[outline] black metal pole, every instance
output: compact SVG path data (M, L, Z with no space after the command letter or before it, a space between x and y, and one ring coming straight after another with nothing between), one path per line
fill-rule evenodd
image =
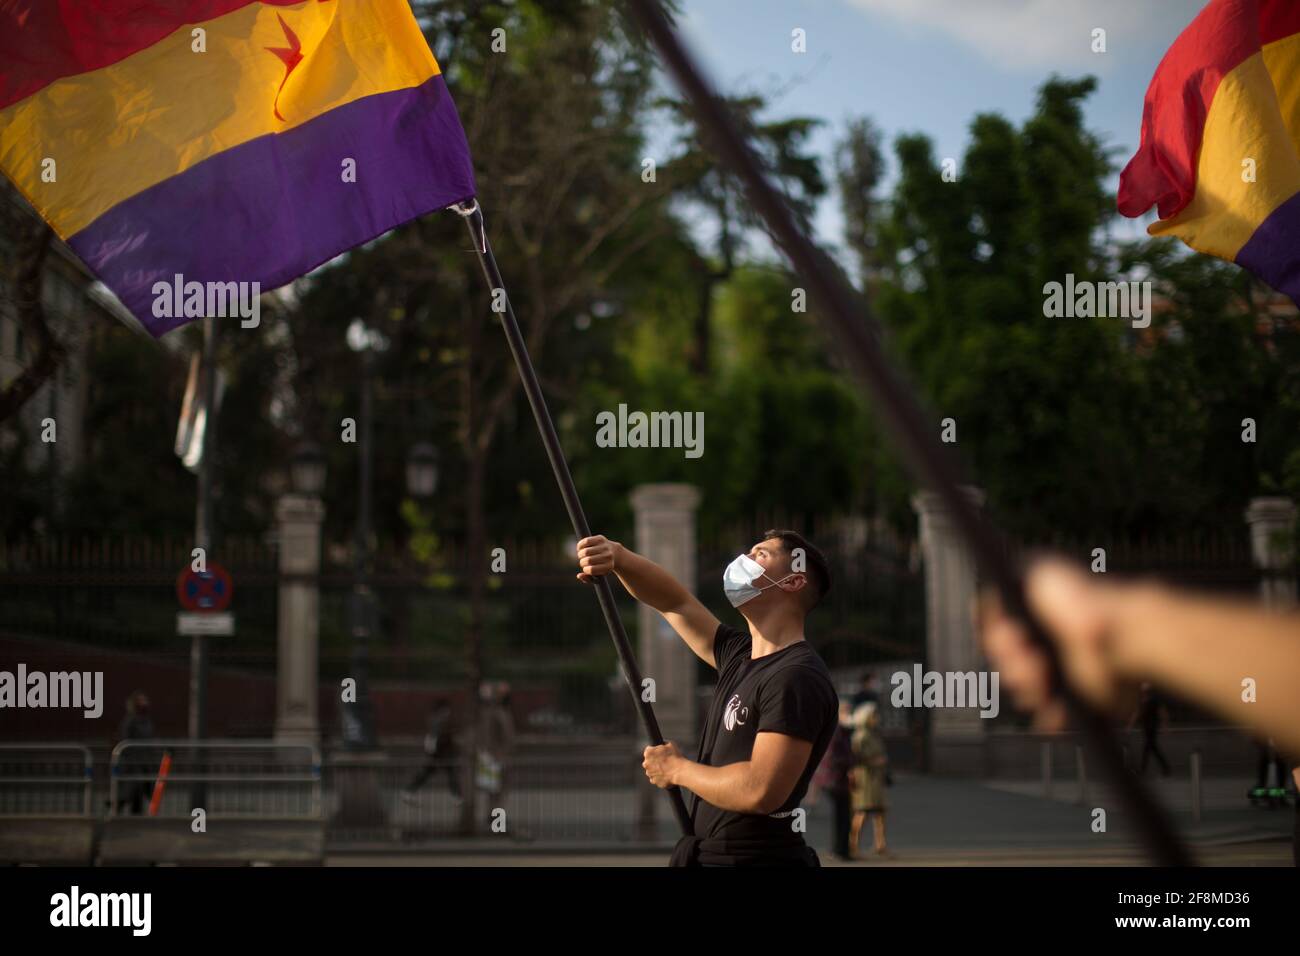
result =
M195 546L204 550L204 562L209 564L215 560L214 549L213 489L217 418L216 358L219 326L216 317L208 316L204 317L200 383L203 390L204 429L201 441L196 510ZM191 636L191 655L188 724L189 737L197 742L207 738L208 647L206 634L197 633ZM207 766L204 754L200 750L196 755L195 774L201 779L191 787L191 802L196 808L206 805L206 783L203 779Z
M530 358L488 239L481 211L475 201L454 208L465 220L490 289L494 293L499 289L504 302L502 325L575 534L581 539L590 536L591 532L534 368ZM616 605L607 576L599 576L593 583L603 615L618 654L621 669L652 745L662 745L664 740L651 705L641 697L642 678ZM674 786L665 788L684 835L692 834L692 826L680 789Z
M719 98L713 92L680 43L657 0L630 0L631 9L689 100L703 129L709 134L714 150L742 181L749 199L820 305L816 313L841 342L915 475L939 496L981 571L997 588L1008 611L1024 623L1032 639L1048 653L1057 685L1092 755L1115 787L1123 807L1133 816L1150 854L1162 865L1190 865L1190 857L1167 818L1140 783L1124 767L1121 753L1106 718L1083 702L1063 678L1058 654L1043 628L1027 608L1021 580L1008 561L997 534L961 492L957 463L935 437L936 432L905 382L883 354L878 326L829 258L800 231L786 203L774 189Z
M377 747L369 682L369 652L373 629L373 599L369 580L370 546L372 532L373 378L374 352L368 340L359 355L361 367L361 393L358 515L354 535L353 586L350 611L352 638L352 671L355 682L356 699L351 709L352 720L344 741L351 749L372 750Z

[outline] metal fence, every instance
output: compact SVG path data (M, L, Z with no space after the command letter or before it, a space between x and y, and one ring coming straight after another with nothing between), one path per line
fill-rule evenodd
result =
M288 744L265 741L152 739L123 741L113 749L110 759L108 816L116 816L127 810L140 815L148 806L150 815L165 817L190 817L196 807L201 807L210 818L251 818L320 817L322 804L322 767L319 749L305 744Z
M99 829L102 858L114 862L203 861L205 852L225 854L217 860L323 858L327 847L335 851L413 849L436 850L465 835L488 836L508 847L537 843L589 847L672 841L675 823L640 769L639 741L630 738L571 753L518 753L505 756L499 778L454 759L431 759L414 749L361 753L263 741L129 740L114 749L106 762L93 765L89 749L72 745L26 744L0 746L0 862L24 862L34 853L75 862L91 852L90 826ZM1200 821L1205 814L1244 806L1260 765L1258 743L1242 731L1221 727L1185 727L1162 733L1160 743L1172 773L1164 778L1152 762L1148 774L1164 802ZM988 783L1026 795L1083 804L1105 799L1106 783L1095 779L1076 734L989 733L986 743L993 764ZM190 832L196 806L222 839L211 841ZM471 831L463 831L463 799L473 786L477 811ZM1125 733L1126 757L1135 772L1143 743L1137 734ZM36 839L19 840L34 827L43 827ZM140 801L132 806L132 788L141 788Z
M106 669L112 654L138 652L173 669L144 690L171 696L169 713L183 712L189 643L175 636L175 577L190 562L190 540L124 536L51 536L0 541L0 636L60 642L57 654L97 653ZM635 733L636 722L599 609L587 589L574 586L570 550L562 539L493 541L507 551L508 575L488 574L481 656L488 677L512 680L516 722L527 732L550 735ZM857 515L814 517L771 513L699 539L697 594L722 620L737 620L720 587L723 567L767 527L796 527L826 552L837 581L825 604L808 619L808 637L831 669L863 668L889 661L926 661L925 576L915 539ZM410 692L401 705L382 708L387 734L419 735L432 697L460 694L467 681L469 603L466 574L470 558L455 542L445 542L427 561L386 545L374 556L372 580L380 624L369 648L374 693ZM1157 575L1179 585L1249 595L1260 585L1244 527L1235 533L1041 542L1087 562L1095 546L1106 546L1109 572ZM274 540L229 536L212 556L233 574L236 634L209 641L209 663L217 671L271 680L275 665L279 574ZM352 581L347 547L326 546L320 577L320 679L327 686L351 674L352 651L347 604ZM264 738L273 731L270 704L245 714L228 714L216 733ZM30 711L10 734L41 736L44 716ZM629 633L636 633L635 605L620 587L614 590ZM1197 715L1174 707L1174 722L1196 721ZM707 686L715 676L701 663L698 681ZM322 708L322 722L330 729L337 715ZM125 660L123 677L139 664ZM1027 545L1008 545L1019 556Z
M177 668L188 667L188 642L176 637L176 577L191 562L190 541L117 535L97 538L48 537L0 541L0 637L64 642L50 653L145 653L150 663ZM625 732L634 716L617 681L619 667L598 606L587 589L574 586L572 567L561 540L493 542L507 551L508 575L488 574L480 653L488 677L507 679L527 692L514 695L529 710L516 718L534 733ZM378 628L369 646L370 678L381 693L385 685L462 688L467 680L466 633L471 619L464 548L448 543L424 563L403 551L385 547L375 555L370 579L378 610ZM209 556L230 571L234 588L235 635L209 641L209 665L228 672L270 678L275 669L279 575L275 543L267 539L229 537ZM351 674L353 649L348 610L353 578L347 549L327 547L319 577L319 670L322 683L334 683ZM262 737L272 730L266 718L226 731ZM616 588L617 602L630 630L636 629L632 599ZM397 733L420 733L427 706L410 716Z
M556 735L633 733L636 721L598 605L586 589L574 587L571 557L564 539L494 541L507 551L508 575L489 575L482 641L484 667L490 676L513 681L519 726L531 732ZM117 535L94 538L58 537L0 541L0 633L70 642L101 652L146 652L151 662L187 667L188 643L175 638L175 577L191 562L190 541ZM826 605L810 620L810 637L831 666L921 654L924 642L923 577L907 544L847 519L824 519L806 529L827 550L839 580ZM371 679L380 693L385 683L445 689L464 685L469 606L466 573L469 557L456 543L445 543L433 558L421 563L405 552L383 547L374 557L371 580L379 612L379 627L369 650ZM209 642L210 666L244 674L271 676L275 665L278 570L273 540L229 537L212 556L230 571L235 589L236 634ZM347 548L326 548L321 573L319 663L322 684L350 676L352 665L348 604L352 581ZM735 617L720 589L721 570L754 532L749 525L700 544L698 594L723 620ZM262 736L272 731L265 713L244 723L228 723L224 732ZM618 587L615 598L630 634L636 632L635 603ZM420 733L421 710L399 732ZM783 522L780 516L763 515L752 526Z
M106 788L87 748L73 745L21 744L0 746L0 824L63 816L102 826L122 844L122 833L147 836L151 820L157 833L144 846L159 846L159 840L189 840L188 825L200 807L205 821L227 833L233 823L276 825L287 821L318 822L331 845L343 849L367 846L428 848L462 835L462 799L472 785L478 810L471 835L494 835L515 843L543 842L591 845L632 842L641 831L641 810L647 789L637 741L609 742L580 756L521 754L505 756L499 776L472 778L460 760L432 760L418 751L331 752L324 757L315 747L266 741L194 740L123 741L108 755ZM669 813L660 812L663 826L673 825Z
M1220 726L1187 726L1167 728L1156 737L1159 756L1146 752L1144 735L1136 729L1118 731L1125 767L1156 785L1166 802L1189 813L1198 822L1207 810L1246 806L1249 801L1277 803L1284 793L1295 794L1285 760L1274 761L1267 745L1239 728ZM986 741L990 756L990 777L1019 782L1023 792L1082 805L1097 798L1107 784L1093 774L1080 736L1075 732L1049 734L1029 733L991 733ZM1271 798L1251 794L1263 777L1274 792Z
M92 816L93 764L90 749L76 744L42 744L0 744L0 817L15 816Z
M5 608L3 629L11 634L83 643L99 649L146 651L161 658L183 658L187 650L175 640L176 582L181 570L190 567L192 540L111 534L95 537L49 535L0 541L0 600ZM250 653L273 657L275 630L275 589L277 582L274 548L259 539L233 538L224 543L221 561L235 574L239 590L239 630L217 650L221 654Z
M594 754L578 758L559 759L535 755L516 755L504 758L499 779L475 779L475 834L492 835L514 842L567 842L586 845L633 841L638 822L638 802L646 783L638 749L630 745L625 753ZM460 836L467 769L461 761L427 761L418 755L397 753L374 758L338 753L329 760L327 771L329 784L326 807L329 839L333 845L377 844L407 846L431 843Z
M1224 594L1255 596L1264 577L1252 558L1248 528L1244 525L1233 531L1189 531L1171 535L1100 535L1087 539L1059 537L1043 541L1019 541L1006 545L1010 559L1017 563L1034 550L1048 549L1066 555L1083 564L1092 566L1095 548L1105 550L1105 573L1155 577L1174 585ZM1292 567L1283 573L1294 580L1298 569Z

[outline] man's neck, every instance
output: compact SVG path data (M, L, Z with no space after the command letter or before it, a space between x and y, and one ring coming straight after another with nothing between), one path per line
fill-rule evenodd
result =
M803 615L799 610L786 607L778 607L753 612L753 617L747 617L752 644L750 657L757 659L779 651L791 645L805 640Z

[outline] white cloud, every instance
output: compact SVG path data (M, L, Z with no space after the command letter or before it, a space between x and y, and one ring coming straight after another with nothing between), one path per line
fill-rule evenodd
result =
M1135 45L1166 47L1205 4L1205 0L1164 0L1143 3L1136 0L848 0L850 5L906 23L941 31L977 50L1000 67L1018 68L1105 71L1109 60ZM1092 33L1095 28L1106 29L1107 54L1092 53Z

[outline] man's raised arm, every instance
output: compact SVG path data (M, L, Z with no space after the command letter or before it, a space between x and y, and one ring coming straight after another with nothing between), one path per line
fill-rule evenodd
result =
M578 541L577 554L581 571L577 576L579 580L589 583L596 577L613 571L626 589L634 598L660 612L696 655L716 669L712 646L720 622L693 594L664 569L652 561L599 534Z

